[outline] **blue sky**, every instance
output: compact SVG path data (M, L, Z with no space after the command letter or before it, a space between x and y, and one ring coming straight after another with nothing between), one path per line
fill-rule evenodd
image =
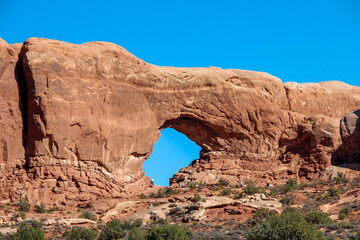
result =
M23 42L30 37L42 37L76 43L95 41L106 41L119 44L138 57L152 64L168 66L189 67L203 67L212 66L262 71L275 75L284 81L311 82L338 80L360 87L360 0L311 0L292 1L284 0L210 1L195 0L169 1L91 1L75 0L50 1L0 0L0 37L9 43ZM178 146L185 145L177 141ZM187 153L176 153L180 156Z

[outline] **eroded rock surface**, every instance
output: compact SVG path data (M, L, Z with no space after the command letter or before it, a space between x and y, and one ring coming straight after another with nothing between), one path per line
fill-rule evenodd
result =
M334 155L332 160L336 163L348 164L351 165L358 170L360 170L358 166L360 162L360 109L358 110L347 114L341 119L340 128L342 140L342 144Z
M331 163L332 154L343 143L340 134L340 119L347 113L360 108L360 88L337 82L310 84L284 83L279 79L266 73L230 69L208 68L179 68L155 66L138 59L121 47L111 43L95 42L78 45L52 40L32 38L24 43L20 51L25 93L22 100L18 99L15 77L9 73L5 79L9 78L15 84L11 89L15 98L3 98L1 104L14 102L19 119L20 133L8 134L22 139L21 114L18 105L21 101L26 102L25 119L25 144L26 158L17 158L23 163L24 179L21 188L35 201L46 198L64 204L70 201L85 201L95 196L124 197L148 187L151 183L142 170L142 164L150 155L154 144L160 136L160 130L171 127L185 134L202 148L201 158L182 170L171 179L173 183L186 180L191 176L194 181L216 182L221 177L226 177L233 185L236 181L250 179L259 183L274 181L284 182L288 177L314 179ZM1 69L5 66L15 72L16 53L1 61ZM20 143L19 150L12 154L24 154ZM15 62L11 65L7 64L12 58ZM3 43L5 49L12 48ZM6 124L6 128L17 125Z
M20 110L21 106L17 79L18 79L22 76L17 76L16 69L21 71L21 65L17 64L18 60L18 55L21 45L17 44L9 45L0 38L0 190L0 199L5 198L9 198L11 190L16 188L20 181L18 177L26 173L15 167L19 165L21 169L25 161L23 143L23 128L22 115Z

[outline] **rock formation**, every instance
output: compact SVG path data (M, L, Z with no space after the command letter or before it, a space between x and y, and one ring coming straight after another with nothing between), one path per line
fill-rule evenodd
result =
M18 54L20 50L21 44L17 44L9 45L0 38L0 190L0 199L9 197L11 189L15 189L25 174L26 172L21 168L25 164L23 141L23 122L21 110L22 106L20 101L18 80L20 79L19 73L21 73L21 67L18 63Z
M288 177L314 179L330 164L332 155L343 142L340 136L340 119L346 114L360 108L360 88L339 82L329 82L314 84L283 83L280 79L265 73L231 69L207 68L179 68L155 66L138 59L121 47L111 43L95 42L78 45L52 40L31 38L22 45L18 60L19 45L14 46L1 42L0 82L1 86L1 119L8 119L0 121L2 151L1 166L17 166L17 171L23 173L16 180L2 181L3 186L7 188L8 197L24 194L35 201L46 198L65 204L72 200L85 200L95 196L125 197L132 192L149 186L149 180L142 171L142 164L149 157L162 129L171 127L185 134L202 148L200 159L183 169L170 180L174 182L183 181L191 176L196 181L216 182L220 177L226 177L232 182L248 179L261 183L272 181L284 182Z
M347 164L356 169L360 170L359 166L360 160L360 110L347 114L341 119L340 128L342 143L341 145L333 155L333 162L339 164Z

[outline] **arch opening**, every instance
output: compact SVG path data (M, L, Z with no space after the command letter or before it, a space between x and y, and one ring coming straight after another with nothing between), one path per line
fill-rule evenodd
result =
M149 158L144 162L143 167L143 171L145 172L145 176L149 176L153 180L155 185L165 186L169 186L170 182L170 178L182 168L190 165L193 160L199 159L201 147L197 145L194 141L190 140L186 135L172 128L167 127L161 131L161 136L158 141L154 144L153 151Z

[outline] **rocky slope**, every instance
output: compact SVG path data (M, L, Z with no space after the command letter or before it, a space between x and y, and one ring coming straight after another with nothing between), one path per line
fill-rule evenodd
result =
M162 129L171 127L185 134L202 148L200 159L182 170L171 179L172 183L186 181L191 176L194 181L214 183L221 177L228 179L231 184L241 180L250 179L258 183L284 183L288 178L307 179L316 179L333 161L359 163L356 159L348 156L360 152L357 138L359 121L343 119L340 132L340 118L360 108L360 88L339 82L328 82L313 84L282 83L280 79L265 73L241 70L212 68L179 68L155 66L138 59L121 47L111 43L95 42L78 45L53 40L32 38L21 45L9 45L3 41L0 42L0 105L0 145L0 169L3 173L0 180L1 198L13 200L22 195L37 203L44 199L65 205L100 197L124 197L150 187L150 182L142 170L142 164L149 157Z

